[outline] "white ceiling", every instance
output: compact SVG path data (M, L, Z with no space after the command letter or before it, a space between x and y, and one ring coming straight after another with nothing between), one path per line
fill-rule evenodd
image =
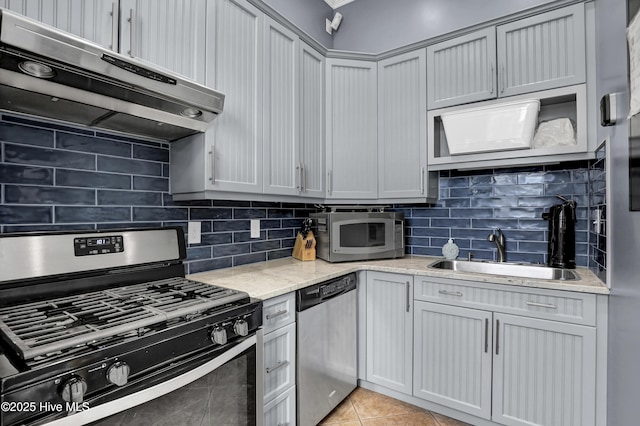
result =
M334 9L335 9L351 2L355 0L324 0L328 5Z

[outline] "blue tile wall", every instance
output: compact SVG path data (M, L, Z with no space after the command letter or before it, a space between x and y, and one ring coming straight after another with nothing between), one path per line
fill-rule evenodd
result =
M606 151L607 149L605 141L596 152L596 158L589 170L589 209L590 219L589 238L590 256L589 267L595 273L606 283L606 266L607 256L606 243L607 239L606 196Z
M296 233L302 221L314 208L309 205L272 202L212 201L175 202L169 193L169 147L167 143L48 123L13 115L1 115L0 120L0 232L109 229L113 228L176 225L186 227L189 219L202 222L202 243L188 246L187 274L290 256ZM597 161L592 165L580 162L554 166L463 172L442 172L440 178L440 199L436 205L399 205L394 208L406 214L407 253L439 256L448 238L454 238L465 258L470 251L477 259L495 259L495 247L485 238L498 226L506 234L508 261L546 262L548 224L540 216L552 205L557 203L556 194L577 200L579 221L576 225L576 260L579 265L603 269L605 264L604 233L596 235L588 225L594 208L604 213L604 174ZM250 219L261 219L260 239L250 239Z
M396 206L396 210L404 211L406 220L407 252L412 254L442 256L442 246L452 237L460 248L460 257L466 258L470 252L477 259L496 260L496 246L487 240L487 236L497 228L501 228L506 236L507 261L519 262L547 263L548 222L542 219L542 213L548 211L549 207L560 202L554 195L560 195L577 201L576 248L576 261L579 266L589 265L589 232L588 228L589 202L589 165L586 161L558 166L546 166L466 172L440 172L440 197L436 205L410 206Z
M163 142L144 140L34 120L20 116L2 115L0 119L0 232L82 230L175 225L186 227L189 220L202 221L202 243L188 246L186 272L191 273L291 256L297 228L313 208L304 204L295 204L235 201L210 201L174 202L169 192L169 145ZM250 238L250 219L260 219L262 227L259 239Z

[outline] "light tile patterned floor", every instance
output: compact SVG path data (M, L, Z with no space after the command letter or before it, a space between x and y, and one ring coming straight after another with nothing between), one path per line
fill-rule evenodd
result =
M344 426L392 426L396 425L409 426L465 426L467 424L423 409L386 396L358 387L354 392L324 419L320 424L323 425Z

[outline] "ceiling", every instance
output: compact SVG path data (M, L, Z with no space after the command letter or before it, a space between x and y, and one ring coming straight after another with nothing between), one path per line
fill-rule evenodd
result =
M328 5L334 9L338 8L351 2L355 0L324 0Z

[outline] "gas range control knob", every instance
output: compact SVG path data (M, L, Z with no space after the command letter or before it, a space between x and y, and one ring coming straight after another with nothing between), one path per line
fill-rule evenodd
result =
M221 345L223 345L227 343L227 333L225 328L218 326L219 327L215 327L211 333L211 340L215 343Z
M64 381L60 387L59 391L60 395L64 401L68 402L77 403L82 403L85 394L87 390L87 384L85 380L81 377L77 376L73 376L68 379Z
M130 370L129 365L124 362L119 361L111 365L107 371L106 375L108 382L116 385L121 386L125 385L128 381Z
M234 327L234 332L239 336L247 336L248 334L248 323L244 319L240 319L235 322Z

